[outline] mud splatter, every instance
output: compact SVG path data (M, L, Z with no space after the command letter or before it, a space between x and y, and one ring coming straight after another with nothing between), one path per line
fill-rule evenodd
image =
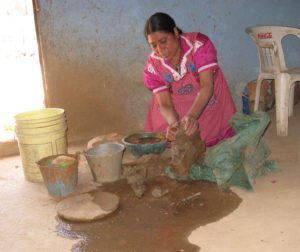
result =
M120 251L124 252L129 251L199 251L199 247L189 243L187 239L191 232L198 227L218 220L235 210L239 205L241 200L236 194L229 190L222 190L215 184L210 182L204 181L180 182L163 177L156 177L151 181L147 181L148 190L142 198L137 198L130 187L125 180L120 181L102 186L99 191L105 191L112 192L118 195L120 199L120 205L117 211L103 219L92 223L76 223L67 221L57 217L58 224L56 228L58 235L71 239L80 239L80 241L73 246L72 251ZM169 192L160 198L154 198L151 192L157 188Z

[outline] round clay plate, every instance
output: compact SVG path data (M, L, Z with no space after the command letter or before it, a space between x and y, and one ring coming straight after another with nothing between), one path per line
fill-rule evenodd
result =
M111 213L117 209L119 204L119 199L117 195L111 193L105 192L89 192L91 193L86 193L67 198L61 201L56 205L56 209L59 216L65 219L72 221L81 221L79 222L96 220L102 218Z

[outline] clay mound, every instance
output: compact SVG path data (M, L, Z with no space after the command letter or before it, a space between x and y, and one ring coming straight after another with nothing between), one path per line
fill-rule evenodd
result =
M111 213L117 209L119 204L119 200L118 196L112 193L104 192L92 192L90 193L86 193L74 196L63 200L59 202L56 206L57 214L61 217L68 220L81 222L90 221L96 220L102 218Z
M53 165L66 164L73 163L77 160L75 158L68 156L62 155L64 156L59 156L55 158L52 162Z
M193 163L197 163L201 164L203 163L206 149L205 142L201 140L199 131L197 131L190 136L186 135L184 128L184 124L182 122L175 133L175 139L172 143L171 152L172 150L172 163L171 165L173 174L178 177L185 178L189 176L190 167L191 167Z

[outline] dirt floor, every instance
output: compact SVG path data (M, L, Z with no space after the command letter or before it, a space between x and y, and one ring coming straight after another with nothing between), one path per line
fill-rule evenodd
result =
M159 177L151 181L148 181L148 189L143 197L139 199L135 196L125 180L101 187L101 190L114 193L120 197L120 207L116 212L102 220L90 223L73 223L57 218L59 224L56 228L58 235L68 238L76 238L80 237L81 241L72 247L72 251L187 251L198 251L199 247L188 242L187 238L193 230L199 226L215 221L227 215L239 206L241 200L238 196L230 191L223 191L218 188L217 185L209 182L179 182L162 177ZM153 198L151 192L156 186L168 191L166 195L161 198Z
M140 199L135 197L129 185L123 180L112 184L100 185L94 182L85 159L81 159L79 166L79 178L77 190L74 194L92 191L108 191L116 193L120 198L120 206L115 212L100 220L89 223L76 223L67 221L57 217L55 206L61 199L54 198L49 195L43 183L31 183L24 180L20 157L16 156L0 159L0 198L1 202L0 211L0 224L1 228L0 239L0 251L7 251L191 251L250 251L284 251L293 252L299 251L300 243L300 203L299 199L300 187L300 172L299 165L300 135L298 131L298 127L300 120L300 104L295 107L294 115L289 122L289 137L276 137L275 120L275 110L269 112L272 122L264 137L272 152L270 159L277 161L283 170L278 173L269 173L263 177L257 178L253 192L246 192L237 188L225 191L218 188L216 184L209 182L181 182L170 180L165 177L158 177L148 182L146 194ZM157 186L168 192L164 196L157 198L153 197L152 192ZM86 143L81 143L69 147L70 154L85 149Z

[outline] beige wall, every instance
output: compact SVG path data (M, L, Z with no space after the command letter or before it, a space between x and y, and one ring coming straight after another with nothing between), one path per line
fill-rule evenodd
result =
M146 113L151 93L145 87L142 80L143 65L132 65L131 74L117 75L118 69L112 62L109 66L93 65L78 66L76 63L72 63L61 60L53 60L47 56L47 62L53 61L53 64L49 64L45 66L47 85L47 105L50 107L59 107L64 108L66 113L68 126L68 136L69 140L87 139L102 134L111 132L126 133L136 130L142 130Z

